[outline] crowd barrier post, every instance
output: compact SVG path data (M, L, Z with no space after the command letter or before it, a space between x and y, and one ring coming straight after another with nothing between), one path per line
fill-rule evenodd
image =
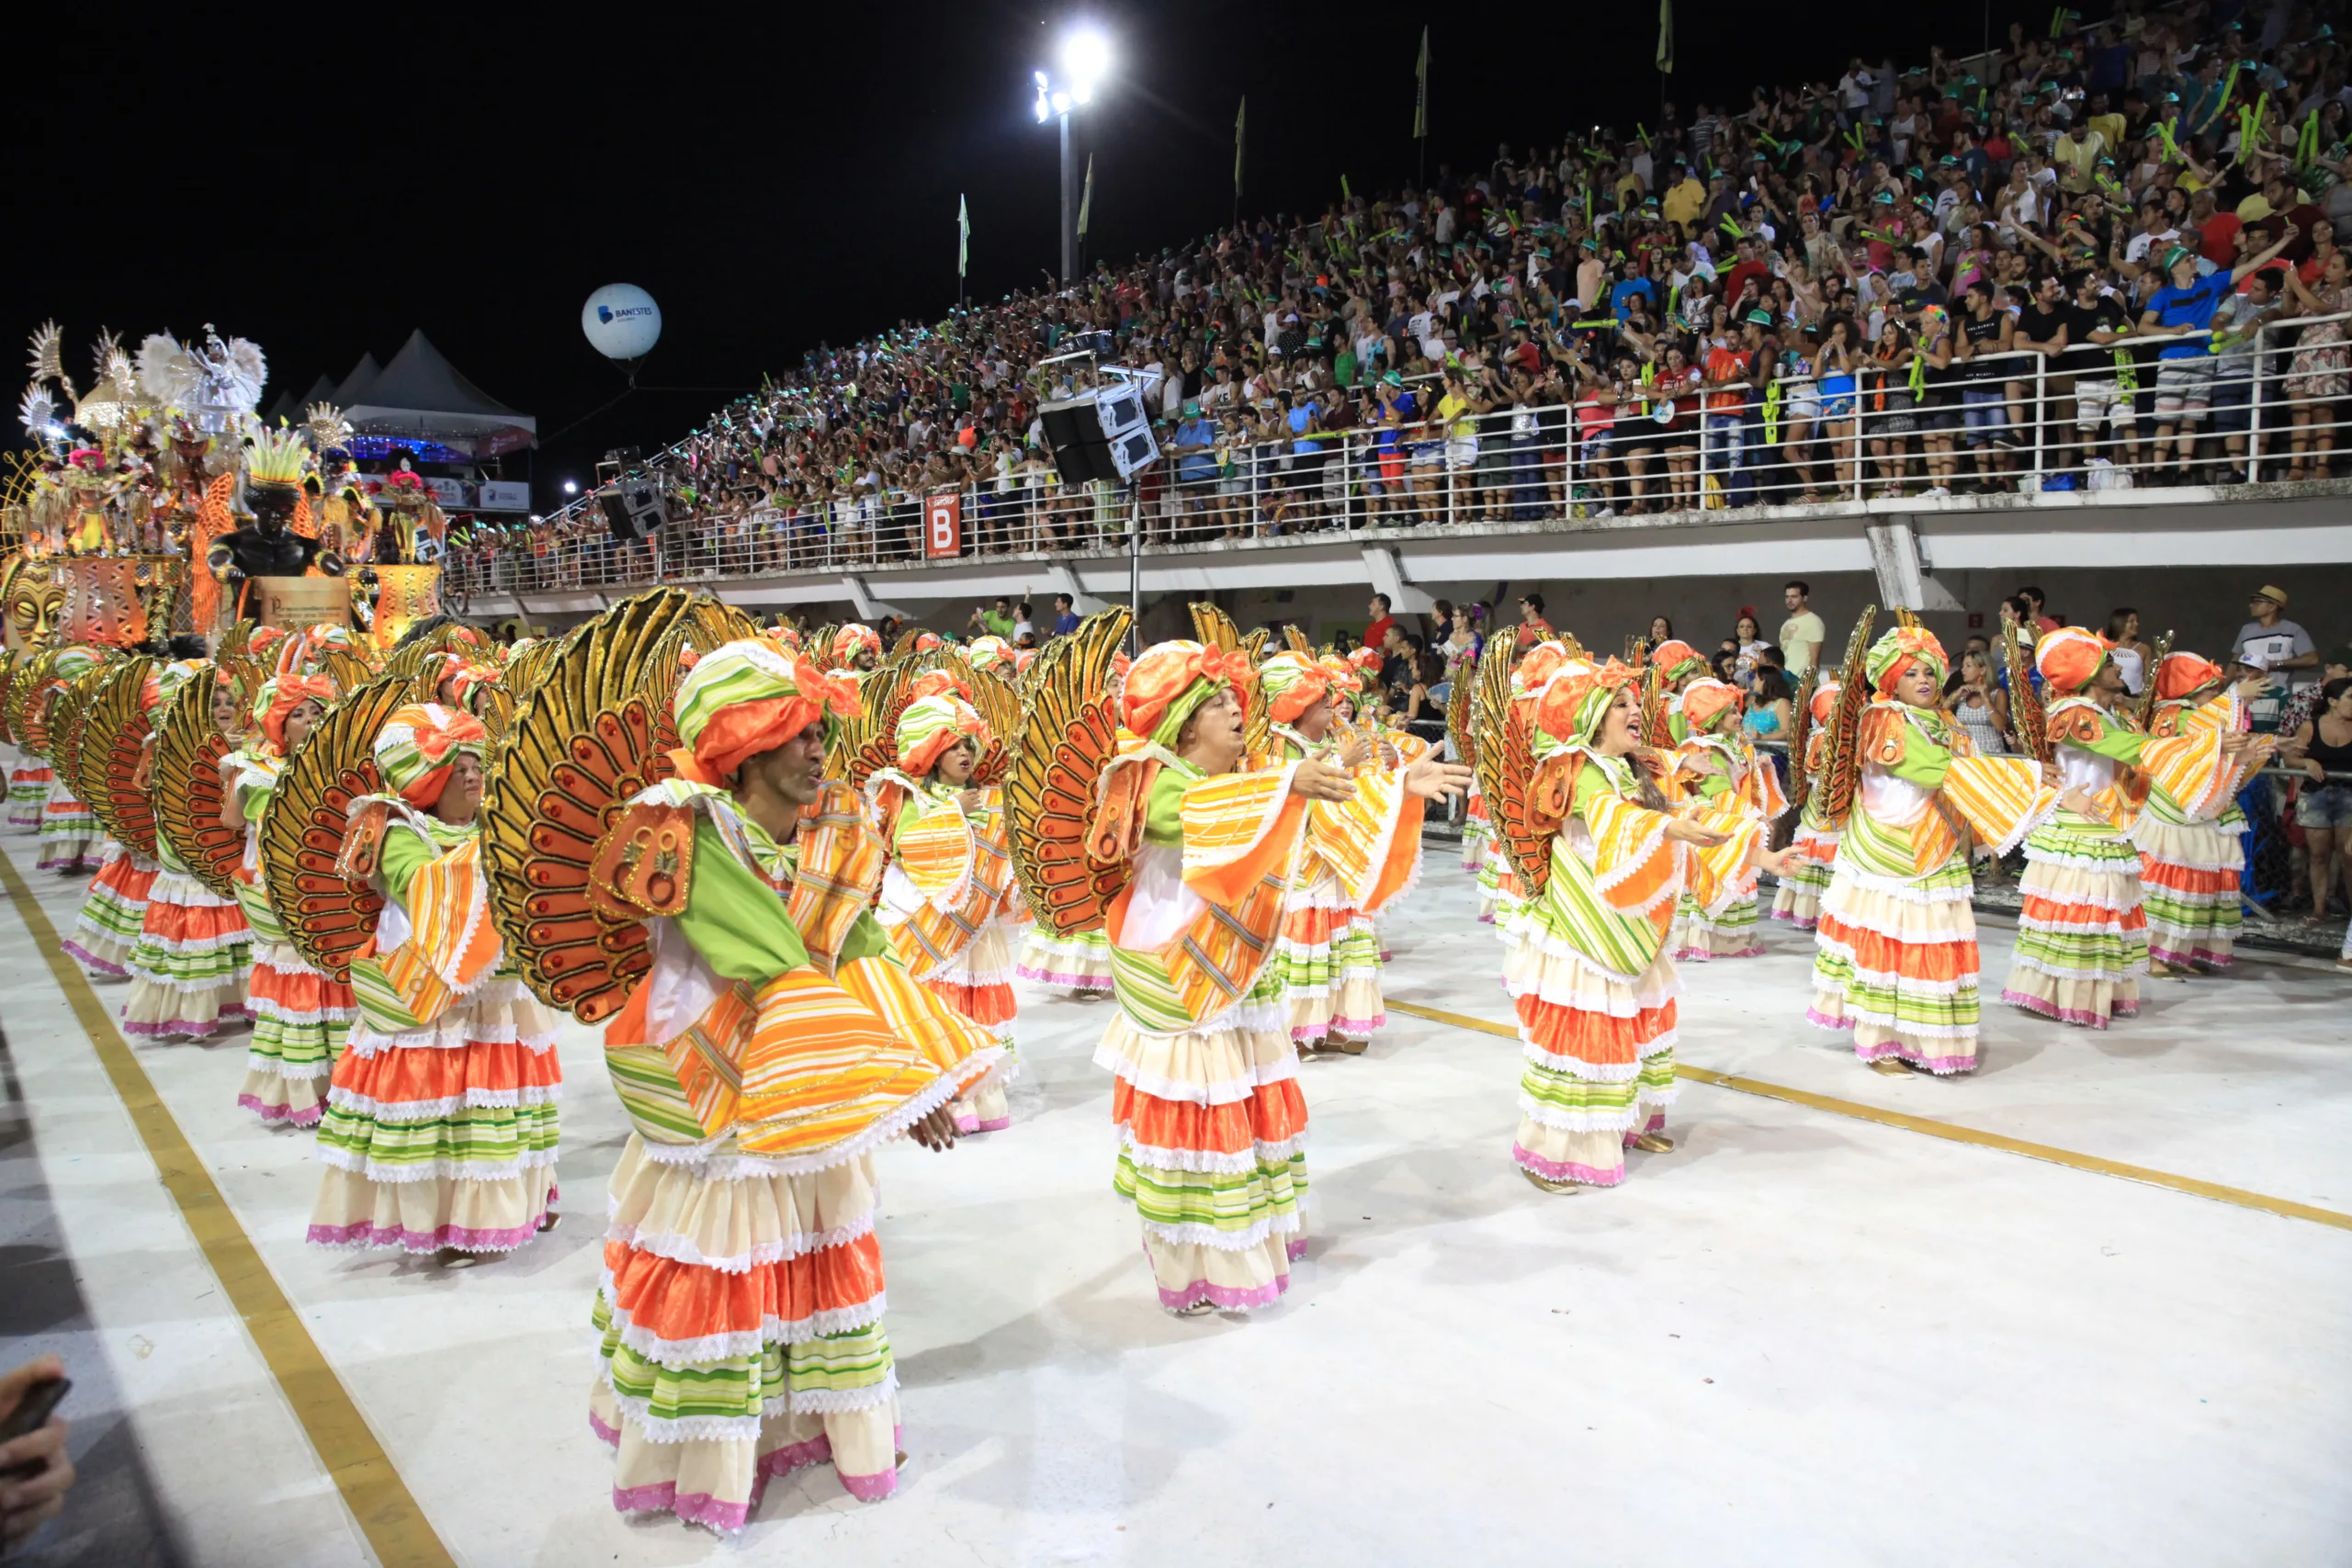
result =
M2033 472L2037 488L2042 483L2045 471L2045 434L2048 424L2047 383L2047 355L2036 354L2033 408L2034 413Z
M2264 368L2267 363L2266 341L2270 324L2266 322L2256 328L2252 363L2248 428L2246 483L2259 483L2263 407L2262 391Z

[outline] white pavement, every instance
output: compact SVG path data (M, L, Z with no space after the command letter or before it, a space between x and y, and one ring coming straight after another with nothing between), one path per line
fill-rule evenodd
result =
M1284 1303L1250 1320L1173 1320L1158 1310L1131 1213L1112 1195L1107 1077L1089 1061L1109 1008L1024 991L1013 1126L936 1156L903 1144L885 1154L884 1238L910 1464L898 1498L861 1506L822 1470L771 1489L742 1544L611 1512L608 1456L586 1426L603 1184L627 1131L587 1032L564 1041L563 1227L511 1258L463 1271L302 1245L315 1174L307 1134L266 1129L235 1107L243 1043L136 1048L163 1097L450 1551L467 1564L684 1563L727 1558L856 1562L1333 1564L1668 1560L1861 1564L2340 1562L2352 1537L2352 1233L1690 1082L1669 1119L1680 1148L1636 1162L1623 1190L1552 1198L1523 1183L1508 1158L1519 1060L1513 1041L1399 1014L1364 1058L1307 1064L1313 1243ZM2143 1016L2098 1036L1987 1006L1983 1072L1961 1081L1882 1078L1803 1021L1809 944L1772 926L1765 958L1684 969L1686 1061L2340 1211L2352 1206L2352 978L2320 964L2254 962L2229 977L2154 987ZM128 1418L185 1561L255 1567L368 1562L365 1541L190 1239L91 1049L12 910L0 912L1 1013L44 1180L95 1327L0 1340L0 1365L54 1344ZM1451 856L1433 855L1411 906L1392 919L1391 998L1506 1021L1498 945ZM28 839L0 840L62 931L81 891L34 872ZM73 1519L28 1562L76 1562ZM2007 967L2007 932L1985 931L1988 990ZM0 1208L0 1244L30 1228L20 1206Z

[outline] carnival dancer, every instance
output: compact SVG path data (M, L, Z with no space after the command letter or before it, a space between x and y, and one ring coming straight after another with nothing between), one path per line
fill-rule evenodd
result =
M1553 800L1559 814L1544 886L1531 897L1518 922L1520 939L1505 966L1524 1055L1513 1158L1531 1183L1554 1193L1623 1182L1627 1147L1666 1153L1665 1111L1674 1098L1678 978L1665 943L1683 886L1695 886L1704 906L1718 903L1723 885L1758 863L1771 868L1781 856L1766 849L1754 818L1716 806L1703 817L1685 810L1668 758L1641 750L1638 673L1622 663L1555 659L1546 672L1521 660L1532 704L1530 809Z
M1665 699L1668 731L1667 738L1650 737L1651 743L1679 745L1690 737L1690 726L1683 711L1685 689L1707 674L1708 664L1693 647L1677 637L1659 642L1651 651L1650 660Z
M1371 769L1355 777L1312 758L1244 773L1247 661L1187 640L1150 648L1133 665L1120 700L1124 736L1101 784L1090 853L1135 867L1107 912L1119 1009L1094 1059L1115 1075L1112 1113L1123 1139L1113 1187L1136 1204L1162 1307L1182 1315L1269 1305L1287 1289L1291 1260L1303 1252L1306 1112L1277 966L1268 961L1309 840L1360 908L1376 908L1408 880L1417 858L1421 800L1461 791L1467 770L1427 759L1402 772Z
M247 1004L254 1021L245 1078L237 1101L266 1122L310 1128L322 1118L325 1088L356 1011L351 987L325 976L301 955L271 907L260 863L260 825L288 758L337 695L328 677L289 669L261 686L252 709L258 738L221 759L224 791L222 824L244 833L245 852L236 894L254 939Z
M1369 922L1361 918L1337 872L1317 852L1317 835L1311 832L1285 898L1283 922L1271 967L1281 983L1291 1038L1302 1051L1359 1055L1385 1021L1378 936ZM1261 667L1260 681L1279 753L1272 761L1290 763L1313 757L1351 774L1379 762L1374 739L1359 731L1336 740L1330 733L1336 716L1335 673L1330 667L1295 653L1282 653Z
M2121 723L2110 711L2125 687L2106 639L2082 627L2062 627L2042 637L2033 658L2045 683L2045 728L2055 750L2063 791L2054 817L2028 835L2018 938L2002 998L2017 1007L2071 1024L2104 1030L2112 1017L2137 1014L2139 977L2147 968L2149 942L2140 855L2125 836L2154 787L2168 795L2184 818L2211 818L2225 807L2241 757L2256 747L2251 734L2198 726L2168 739L2152 740Z
M2184 811L2167 790L2153 789L2127 835L2140 854L2150 946L2150 973L2158 976L2222 968L2233 963L2234 940L2240 929L2246 819L2235 797L2244 782L2245 758L2241 753L2239 772L2224 786L2228 800L2214 818L2199 818ZM2232 690L2221 667L2193 653L2175 650L2160 660L2152 674L2156 702L2147 730L2152 740L2178 738L2201 726L2232 734L2247 728L2243 693Z
M1758 756L1740 728L1739 689L1709 677L1692 681L1680 694L1685 738L1677 749L1677 771L1684 792L1698 800L1728 802L1755 819L1770 837L1771 824L1788 809L1773 764ZM1728 898L1711 915L1687 886L1679 897L1669 942L1678 961L1706 962L1713 959L1755 956L1764 951L1756 940L1759 901L1753 870L1735 875Z
M832 668L829 672L831 678L837 679L846 675L854 684L874 670L884 654L879 632L868 626L854 622L843 625L833 633L828 651Z
M883 874L877 915L908 972L959 1016L989 1032L1006 1051L1002 1067L951 1108L958 1134L1000 1131L1011 1124L1005 1089L1018 1066L1013 1043L1016 1003L1012 986L1017 899L1001 789L970 787L972 772L993 738L980 714L957 692L949 672L936 670L919 677L893 734L898 767L876 770L865 789L879 835L891 858Z
M636 795L609 840L674 840L691 851L622 863L613 895L649 920L656 962L605 1031L610 1078L634 1126L610 1179L604 1274L594 1317L603 1339L589 1413L595 1432L616 1450L613 1501L621 1511L662 1511L722 1531L741 1529L771 1478L830 1461L846 1491L865 1501L888 1496L898 1486L898 1383L884 1314L884 1264L876 1230L877 1147L904 1133L933 1150L956 1142L948 1101L978 1087L1004 1059L993 1038L910 979L867 908L880 853L850 786L821 778L828 730L856 705L852 691L761 639L731 642L701 658L674 695L677 776Z
M479 835L486 733L479 719L436 704L405 705L393 712L371 749L390 795L354 799L338 868L346 878L377 887L387 899L373 942L361 949L349 972L358 1012L334 1070L316 1145L323 1168L307 1235L313 1245L398 1248L455 1261L460 1255L510 1252L553 1224L560 1080L555 1018L514 978L489 916Z
M1526 900L1518 868L1498 830L1491 829L1492 843L1476 876L1481 897L1476 919L1492 926L1507 949L1517 945L1517 923ZM1569 656L1566 645L1560 642L1546 639L1514 654L1511 649L1496 643L1498 656L1516 660L1510 674L1510 695L1514 706L1531 702L1533 694L1528 680L1544 678Z
M201 1040L249 1020L245 986L253 936L237 900L216 894L194 874L168 840L158 833L158 873L150 886L140 936L125 964L132 981L124 1001L120 1025L125 1034L157 1039ZM210 715L215 728L233 741L241 734L243 715L235 684L224 676L216 679ZM187 675L167 665L155 715L164 713L170 694Z
M1810 931L1818 926L1821 897L1829 886L1843 829L1828 822L1824 813L1827 799L1820 791L1828 739L1826 726L1835 709L1839 682L1826 679L1815 687L1810 702L1810 719L1804 758L1792 760L1803 767L1807 791L1792 840L1787 874L1780 878L1768 918L1787 922L1800 931Z
M1941 1076L1970 1071L1977 1065L1980 963L1965 844L1955 822L1966 824L1983 855L2005 854L2054 811L2058 793L2033 758L1977 756L1966 733L1940 705L1947 658L1939 641L1922 627L1890 629L1869 649L1864 666L1871 689L1842 709L1855 728L1849 753L1859 765L1820 908L1809 1020L1826 1029L1852 1032L1857 1057L1884 1074L1920 1070ZM1814 784L1824 829L1837 831L1838 781L1823 776ZM1835 750L1835 711L1823 716L1818 733Z
M73 931L61 947L92 980L128 979L128 961L141 933L147 902L161 866L153 859L107 837L98 870L91 879ZM148 673L141 696L140 724L152 724L153 715L177 686L202 666L197 660L163 666ZM108 744L112 737L85 739Z
M92 807L74 795L72 784L60 770L51 768L39 829L39 869L73 876L96 872L102 857L99 846L105 836ZM52 662L47 688L34 696L37 702L55 702L55 694L101 663L101 655L88 648L74 646L61 651Z

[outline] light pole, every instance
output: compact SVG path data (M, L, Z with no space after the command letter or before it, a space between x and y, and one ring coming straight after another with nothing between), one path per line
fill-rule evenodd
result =
M1041 68L1034 73L1036 94L1034 108L1038 123L1058 118L1059 159L1060 281L1065 288L1073 287L1077 269L1077 242L1072 189L1071 114L1091 102L1096 86L1110 67L1110 50L1107 37L1092 27L1080 26L1066 34L1060 46L1062 73L1058 80Z

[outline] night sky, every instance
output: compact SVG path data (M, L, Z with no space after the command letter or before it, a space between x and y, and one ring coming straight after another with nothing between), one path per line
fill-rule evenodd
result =
M88 197L40 203L19 186L3 327L17 345L47 316L66 325L69 371L83 384L96 328L198 334L207 320L264 345L276 394L345 375L365 351L387 361L417 326L488 394L539 417L539 503L616 444L658 447L824 339L839 344L904 319L933 320L954 302L956 197L971 203L973 297L1037 285L1057 256L1055 133L1033 119L1031 75L1073 16L1097 20L1115 39L1117 70L1076 133L1097 164L1088 255L1123 259L1201 232L1230 217L1234 111L1250 97L1246 215L1321 208L1345 174L1363 195L1411 175L1414 54L1426 20L1432 49L1429 166L1483 167L1499 141L1548 143L1600 120L1628 129L1657 108L1654 7L1101 4L1082 8L970 2L949 6L855 5L820 24L812 6L743 7L668 20L659 6L571 20L507 39L412 34L388 53L327 51L258 93L191 85L187 116L156 112L176 92L143 57L137 83L27 73L7 107L16 168L77 174ZM1838 75L1853 51L1924 64L1930 41L1973 51L1985 18L1904 6L1847 27L1846 13L1683 0L1672 94L1689 121L1694 101L1745 103L1752 85ZM636 282L662 305L665 335L639 374L644 389L585 420L626 384L582 338L577 312L593 288ZM2048 11L1995 5L1990 26L2046 26ZM1836 35L1786 20L1836 15Z

